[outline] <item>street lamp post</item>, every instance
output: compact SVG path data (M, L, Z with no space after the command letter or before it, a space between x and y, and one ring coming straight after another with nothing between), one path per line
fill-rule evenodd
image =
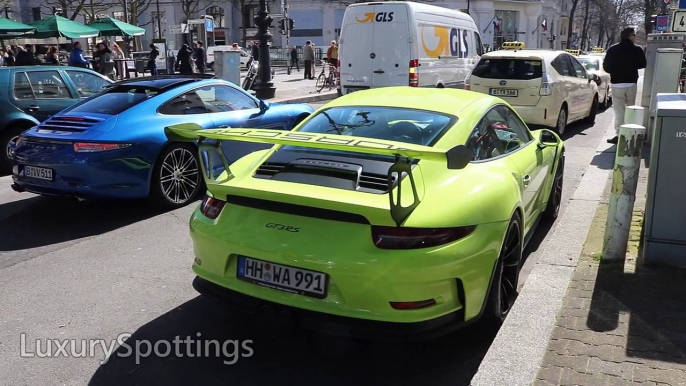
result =
M267 8L266 0L260 0L258 13L254 20L255 23L258 27L258 36L260 44L259 49L259 55L258 80L254 87L256 97L263 99L269 99L274 97L276 89L272 81L271 72L271 68L269 50L269 39L273 36L268 29L273 19L268 13Z
M158 39L162 39L161 28L161 20L160 7L159 0L156 0L156 5L157 19Z

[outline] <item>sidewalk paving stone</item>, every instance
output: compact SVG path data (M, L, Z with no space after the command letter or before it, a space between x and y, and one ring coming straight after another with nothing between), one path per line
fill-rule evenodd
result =
M603 261L601 255L605 223L607 217L610 180L606 184L603 198L598 208L566 295L536 380L535 385L629 385L686 385L686 302L683 272L675 269L647 267L643 265L640 249L648 170L646 165L641 168L626 260L623 264Z

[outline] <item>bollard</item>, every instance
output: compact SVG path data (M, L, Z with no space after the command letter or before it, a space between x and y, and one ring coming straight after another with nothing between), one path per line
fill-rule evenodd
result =
M612 261L624 261L627 248L640 167L641 153L646 131L645 127L635 124L624 124L620 128L612 179L611 193L603 246L602 259ZM642 118L642 113L636 112L631 118ZM631 111L640 111L635 108Z
M624 124L634 124L643 126L644 118L645 108L641 106L626 106L625 117Z

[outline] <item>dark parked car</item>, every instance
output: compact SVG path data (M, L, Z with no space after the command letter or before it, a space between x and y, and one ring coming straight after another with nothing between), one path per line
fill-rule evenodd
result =
M8 145L15 140L22 132L35 126L57 113L85 98L102 91L103 86L111 84L111 80L91 70L73 67L57 66L17 66L19 67L0 67L0 172L7 172L11 169L8 151Z

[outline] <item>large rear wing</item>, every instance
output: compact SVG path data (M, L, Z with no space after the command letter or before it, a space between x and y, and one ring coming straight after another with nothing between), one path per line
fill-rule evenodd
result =
M395 162L388 170L388 188L391 214L398 226L404 221L420 202L414 180L411 172L412 162L415 159L445 162L446 168L454 170L465 168L472 159L472 151L463 145L456 146L447 151L431 147L384 140L352 136L263 129L240 128L220 129L205 129L194 123L188 123L169 126L164 129L171 140L198 142L203 173L207 186L219 185L233 178L228 159L223 152L219 141L230 140L279 145L285 145L389 156L395 157ZM401 180L403 176L409 176L414 203L408 207L401 207ZM228 175L226 179L218 181L211 164L212 154L218 155ZM392 176L398 173L396 194L392 193L394 182Z

